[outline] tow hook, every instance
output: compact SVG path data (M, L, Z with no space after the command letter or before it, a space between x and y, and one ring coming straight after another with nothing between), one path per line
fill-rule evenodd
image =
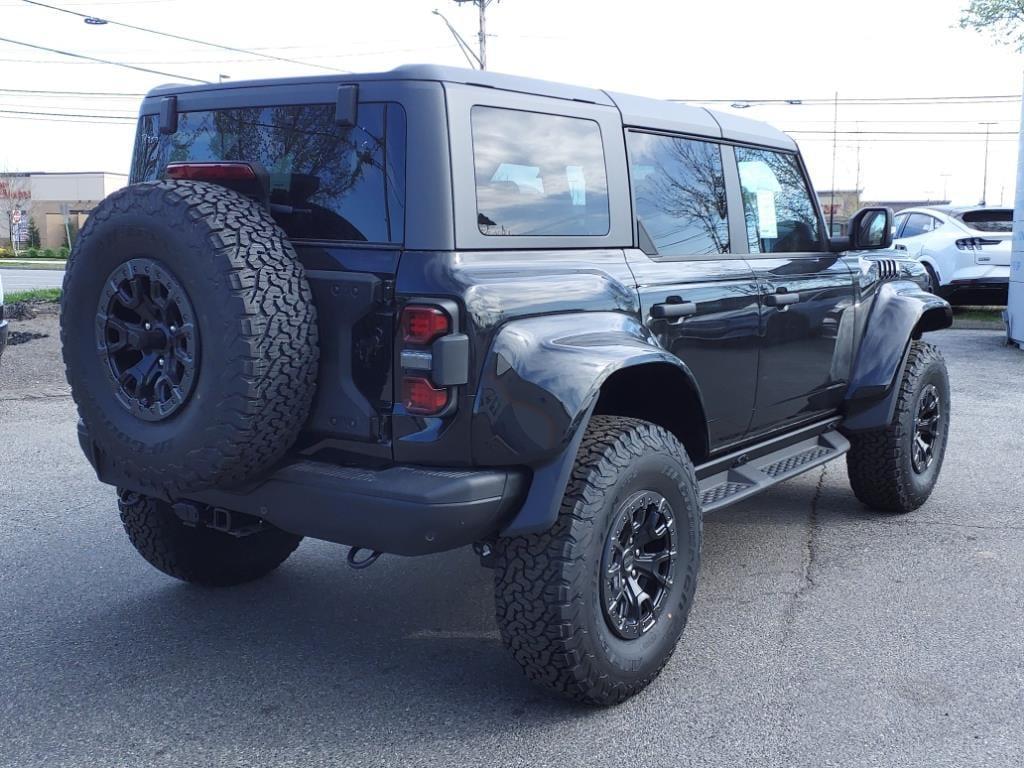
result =
M480 557L480 563L482 567L492 569L496 568L494 547L492 541L478 541L473 544L473 551Z
M357 546L350 549L347 556L347 561L349 566L354 569L366 569L375 563L383 553L375 550ZM360 552L368 552L369 554L359 557Z

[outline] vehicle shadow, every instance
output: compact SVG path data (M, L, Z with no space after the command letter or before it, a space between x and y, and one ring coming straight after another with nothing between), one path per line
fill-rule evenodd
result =
M190 707L216 710L223 707L250 723L302 729L310 722L331 723L342 730L373 728L389 733L394 742L423 740L420 728L409 728L410 711L415 711L419 726L448 719L541 722L597 711L552 698L530 685L502 644L494 619L491 571L481 568L472 552L461 551L417 559L385 557L371 569L356 572L344 565L345 548L308 541L279 571L253 584L218 590L183 585L148 569L141 561L123 569L134 582L119 598L103 600L91 611L79 611L72 622L51 627L59 634L48 638L64 651L58 678L62 697L87 699L100 681L105 689L105 720L112 710L129 709L142 697L154 698L167 708L167 716L191 717Z
M53 622L36 658L59 654L60 663L42 675L64 700L79 701L75 730L100 733L141 706L175 729L223 729L224 749L269 738L321 740L412 754L452 739L453 723L460 743L491 740L496 732L553 731L569 720L620 721L644 712L651 700L681 684L713 692L720 659L693 659L719 648L730 628L750 622L766 601L761 589L790 590L800 566L792 536L806 525L815 477L785 484L750 502L708 517L701 587L682 648L650 693L606 711L559 700L530 684L502 644L494 619L492 576L469 550L411 559L384 556L373 568L356 572L344 565L345 548L308 540L279 571L253 584L218 590L187 586L155 572L125 545L110 566L124 583L123 591L79 606L66 620ZM766 548L766 533L776 541ZM700 699L685 706L702 707Z

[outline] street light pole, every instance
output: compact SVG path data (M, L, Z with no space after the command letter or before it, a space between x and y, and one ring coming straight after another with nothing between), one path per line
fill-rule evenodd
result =
M477 6L479 15L478 42L478 53L475 57L479 64L481 70L487 69L486 42L487 35L486 30L486 9L495 0L454 0L457 4L461 5L468 2Z

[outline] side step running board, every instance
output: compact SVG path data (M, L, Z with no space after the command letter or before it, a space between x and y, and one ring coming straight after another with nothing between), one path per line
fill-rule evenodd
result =
M837 431L831 430L723 470L703 478L699 482L702 507L705 513L736 503L772 486L845 454L850 448L849 442Z

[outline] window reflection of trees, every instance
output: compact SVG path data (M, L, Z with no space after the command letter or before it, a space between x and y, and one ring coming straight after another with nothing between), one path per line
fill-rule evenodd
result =
M630 138L633 166L650 166L652 171L635 185L639 215L661 255L688 254L719 254L729 251L726 191L720 148L713 143L660 136L632 134ZM669 228L658 232L659 217L670 219Z
M133 166L133 182L159 178L168 163L186 161L248 161L260 163L272 176L272 201L295 207L300 215L304 212L341 221L348 232L344 239L392 241L391 206L400 207L403 203L385 191L385 176L393 185L398 175L388 165L386 155L385 111L383 106L369 105L360 110L361 126L344 128L333 123L333 107L320 105L243 108L208 112L180 113L177 133L161 137L155 116L146 116L141 119ZM353 223L342 218L347 197L354 192L367 200L355 201ZM354 228L357 220L367 232Z
M817 250L820 244L819 220L798 162L793 155L738 146L736 150L740 171L744 207L751 248L754 252L796 252ZM759 237L757 191L767 189L755 179L744 178L744 163L763 163L774 176L778 186L773 188L778 235L775 239Z

